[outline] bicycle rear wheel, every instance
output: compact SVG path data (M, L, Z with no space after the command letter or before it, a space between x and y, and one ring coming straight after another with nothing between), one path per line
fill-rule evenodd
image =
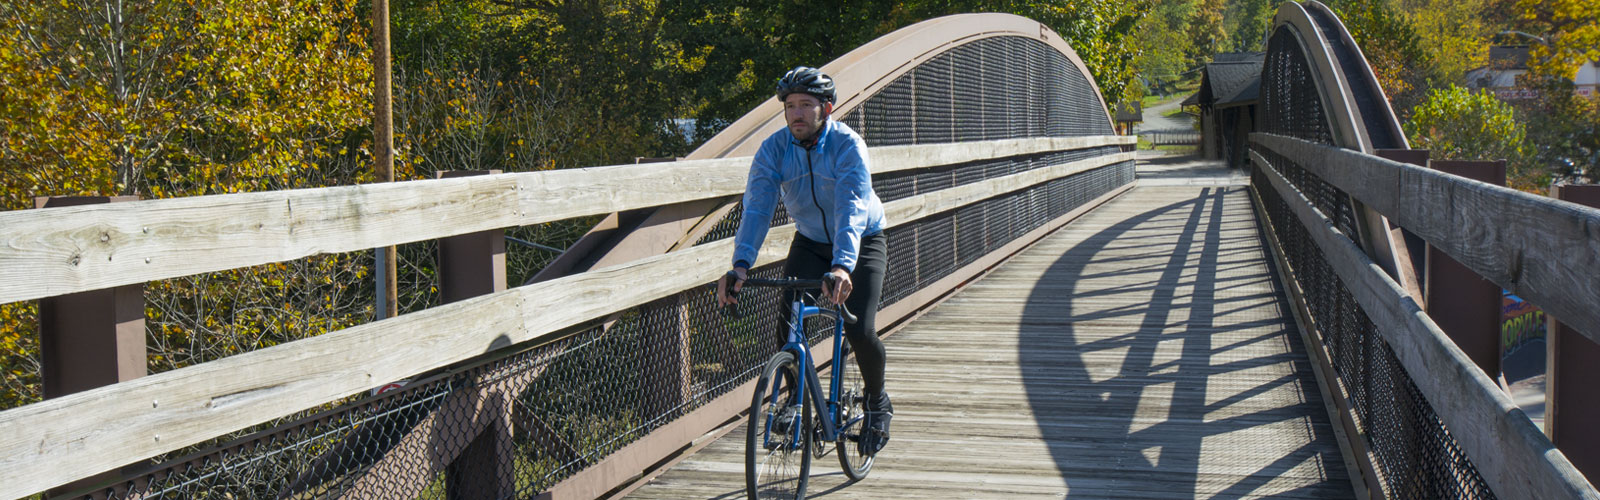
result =
M794 381L800 380L800 370L794 353L783 351L770 358L758 380L753 396L747 429L746 458L747 493L750 500L765 499L803 499L808 481L814 425L811 404L801 405Z
M870 471L874 463L874 456L862 454L859 439L863 425L863 417L865 413L865 403L863 379L855 359L846 350L846 358L840 363L841 371L837 382L841 384L840 399L840 414L837 420L841 428L836 442L836 450L841 467L848 477L853 481L863 480Z

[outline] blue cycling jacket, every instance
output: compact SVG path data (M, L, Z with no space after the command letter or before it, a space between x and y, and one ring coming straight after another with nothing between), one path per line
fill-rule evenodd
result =
M833 264L853 272L858 257L861 237L881 233L885 223L882 203L873 190L865 143L860 135L843 123L828 119L814 146L807 148L799 145L788 128L776 132L762 143L753 160L743 201L742 220L735 237L734 266L745 267L754 262L768 232L776 204L780 197L789 215L794 219L799 233L808 239L833 244Z

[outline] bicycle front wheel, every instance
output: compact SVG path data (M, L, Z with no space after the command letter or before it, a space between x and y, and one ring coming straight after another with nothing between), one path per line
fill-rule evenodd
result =
M865 402L863 378L855 359L846 348L845 357L840 363L841 371L837 379L840 386L840 405L838 419L840 430L836 444L836 448L841 468L852 481L864 480L874 464L874 456L863 454L859 443L865 412Z
M800 370L794 353L784 351L776 354L768 361L758 381L753 395L747 428L746 461L747 490L749 499L803 499L808 481L814 425L811 404L802 404L794 382L800 379Z

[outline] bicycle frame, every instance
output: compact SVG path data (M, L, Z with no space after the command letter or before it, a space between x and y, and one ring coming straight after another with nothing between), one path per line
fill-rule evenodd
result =
M843 332L844 322L836 312L821 307L805 305L797 296L792 304L787 342L779 351L793 351L803 372L796 382L799 386L797 392L800 405L811 404L817 415L822 428L817 438L825 442L836 441L846 422L837 422L842 385L841 380L843 369ZM805 338L804 323L806 317L819 314L826 314L835 318L829 392L825 400L821 392L820 383L813 359ZM788 442L792 444L801 442L799 433L803 431L802 426L795 425L790 427L791 438ZM775 398L779 395L778 388L782 381L780 377L775 377L766 393ZM771 447L771 434L763 437L763 444ZM767 429L771 429L773 415L768 415Z

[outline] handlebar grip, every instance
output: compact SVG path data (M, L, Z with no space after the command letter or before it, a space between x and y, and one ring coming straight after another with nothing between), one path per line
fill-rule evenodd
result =
M850 312L845 304L841 303L836 305L834 309L838 314L840 319L847 324L854 324L858 320L857 316ZM832 287L837 279L831 274L824 274L821 279L825 287Z
M743 316L743 312L740 308L738 302L720 307L723 318L738 319ZM727 289L727 294L731 297L737 297L740 293L732 287L734 280L737 280L737 275L732 269L724 275L730 279L729 285Z

